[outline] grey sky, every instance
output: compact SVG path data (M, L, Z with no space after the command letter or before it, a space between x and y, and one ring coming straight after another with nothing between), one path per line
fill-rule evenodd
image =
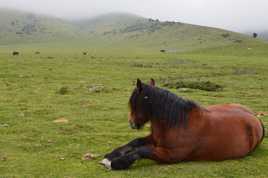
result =
M111 12L128 12L147 17L156 18L163 20L172 20L190 23L223 28L238 31L243 31L259 29L259 30L268 29L268 0L0 0L0 7L4 7L15 8L40 13L53 15L59 17L77 18L84 17L89 17L100 14Z

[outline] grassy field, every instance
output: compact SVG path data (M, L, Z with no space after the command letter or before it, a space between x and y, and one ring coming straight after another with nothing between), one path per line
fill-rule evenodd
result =
M256 41L222 47L178 53L160 53L159 50L137 48L104 46L100 47L82 44L32 44L17 46L0 46L0 177L64 177L68 178L81 177L101 178L106 177L113 178L128 177L139 178L203 177L227 178L248 177L268 177L268 140L266 136L263 143L254 153L240 160L231 160L220 162L187 162L171 165L158 165L152 161L144 160L136 162L128 171L108 171L98 164L104 154L136 137L148 134L149 130L148 126L141 131L135 131L130 129L127 122L128 100L136 79L140 78L147 82L152 76L160 87L166 82L175 81L212 82L222 86L224 90L215 92L193 89L169 89L177 94L191 99L205 106L220 103L240 103L246 105L256 111L268 111L268 44ZM93 160L84 160L83 155L90 152L97 157ZM13 50L17 50L21 53L18 57L10 55ZM262 118L268 127L268 116ZM65 122L54 123L58 118ZM87 51L89 55L82 55L82 51ZM41 54L34 54L37 50Z

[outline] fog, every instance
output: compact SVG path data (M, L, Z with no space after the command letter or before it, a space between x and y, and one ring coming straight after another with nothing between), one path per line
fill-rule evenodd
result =
M0 0L0 7L14 8L37 13L47 14L63 18L83 18L95 16L101 14L112 12L126 12L157 19L183 22L208 26L218 27L241 32L253 30L261 30L268 29L267 17L268 17L268 0Z

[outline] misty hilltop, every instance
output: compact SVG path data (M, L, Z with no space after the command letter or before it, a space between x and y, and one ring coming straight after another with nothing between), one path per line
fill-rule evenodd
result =
M152 46L160 48L173 49L187 49L211 47L231 44L234 43L241 43L248 40L252 40L251 37L237 33L221 29L220 29L177 22L165 21L163 22L156 19L145 18L140 16L126 13L111 13L98 16L93 18L78 20L66 20L52 17L14 10L6 9L0 9L0 44L28 43L47 42L54 41L61 42L76 40L85 42L94 43L97 41L113 45L125 43L124 44L143 46Z

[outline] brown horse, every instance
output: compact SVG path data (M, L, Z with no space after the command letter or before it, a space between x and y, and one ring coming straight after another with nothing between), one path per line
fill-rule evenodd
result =
M155 87L155 83L152 78L149 85L142 83L138 78L136 88L135 88L129 101L130 110L129 119L130 124L133 129L140 129L146 122L151 121L151 134L143 138L137 138L126 145L118 148L105 156L101 163L110 169L127 169L135 161L142 158L154 160L160 163L175 163L183 161L204 160L219 161L229 159L241 158L253 151L261 142L264 136L264 128L262 122L255 117L253 113L245 107L238 104L232 104L214 105L204 108L192 101L181 98L166 90Z

